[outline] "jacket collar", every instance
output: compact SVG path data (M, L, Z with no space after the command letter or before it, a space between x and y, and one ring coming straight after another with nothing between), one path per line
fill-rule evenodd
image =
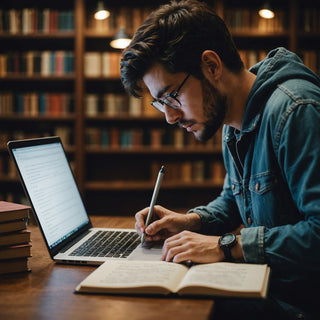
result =
M242 129L239 136L250 133L256 130L259 126L260 121L261 117L261 112L260 112L252 118L251 117L251 121L244 127ZM225 130L224 141L227 143L231 140L237 137L235 133L236 129L235 128L230 126L226 126Z

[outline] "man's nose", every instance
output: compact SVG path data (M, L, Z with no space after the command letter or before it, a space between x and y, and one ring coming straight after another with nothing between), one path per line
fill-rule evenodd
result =
M174 124L180 121L180 120L182 116L182 111L179 109L174 109L170 107L166 106L165 107L165 113L166 121L170 124Z

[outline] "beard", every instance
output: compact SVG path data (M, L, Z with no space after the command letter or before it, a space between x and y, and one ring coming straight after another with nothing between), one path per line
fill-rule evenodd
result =
M226 100L226 96L222 95L205 77L200 81L202 82L203 100L203 109L204 115L207 120L203 124L203 130L198 132L194 132L195 138L200 141L206 141L210 139L219 129L222 125L224 121L226 115L227 107Z

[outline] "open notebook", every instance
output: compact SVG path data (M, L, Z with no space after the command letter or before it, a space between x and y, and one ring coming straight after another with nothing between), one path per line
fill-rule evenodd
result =
M66 263L78 263L98 265L109 259L161 260L161 248L145 248L140 245L140 238L134 229L93 228L88 214L86 210L64 150L63 146L59 137L42 138L21 140L8 142L8 150L15 163L23 186L43 235L50 255L55 262Z

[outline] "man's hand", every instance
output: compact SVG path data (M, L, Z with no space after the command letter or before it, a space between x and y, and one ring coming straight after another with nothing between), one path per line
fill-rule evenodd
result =
M191 261L195 263L211 263L220 261L224 260L224 253L220 248L218 244L219 237L215 236L208 236L188 231L184 231L167 239L164 243L162 251L162 259L166 261L171 262L170 261L178 263L186 261Z
M190 230L195 231L200 229L201 223L199 215L195 213L185 214L178 213L167 209L157 205L154 208L153 214L152 221L146 229L145 225L145 221L148 213L148 207L136 213L135 217L136 221L135 227L137 231L140 236L146 231L146 241L158 241L163 240L184 230Z
M212 263L225 260L225 256L223 251L218 244L220 236L210 236L188 231L183 231L167 239L164 243L162 251L162 260L178 263L187 261L191 261L194 263ZM242 260L243 258L241 235L238 235L237 239L237 243L231 250L232 257L237 260Z

